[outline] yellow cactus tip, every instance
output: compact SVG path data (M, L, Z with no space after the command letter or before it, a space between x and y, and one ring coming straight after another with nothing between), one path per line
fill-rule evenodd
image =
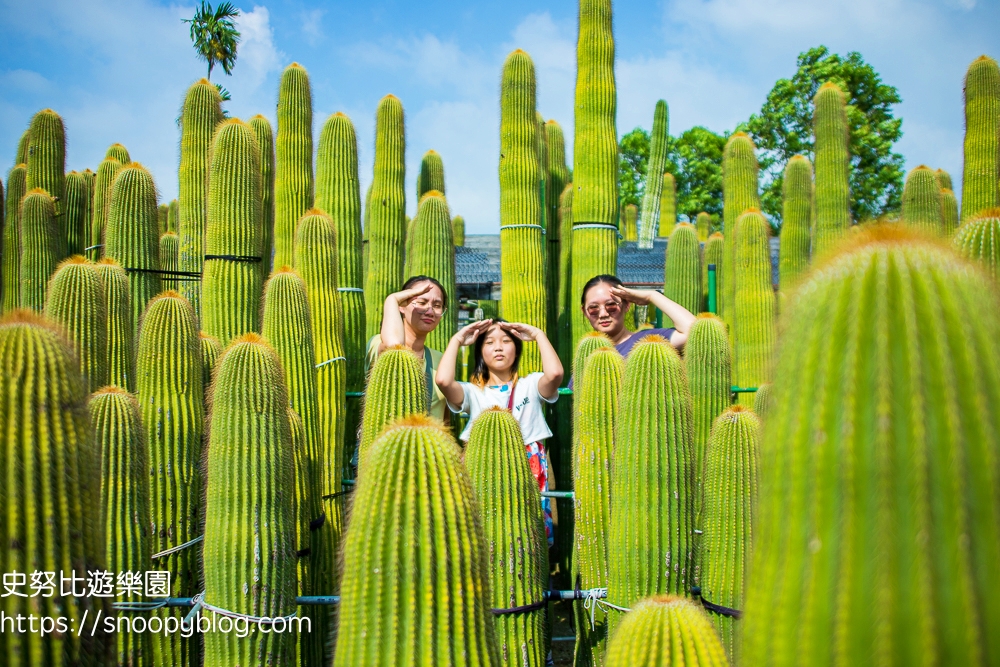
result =
M171 231L167 231L162 234L160 238L162 239L168 237L177 237L176 233Z
M232 340L231 345L246 344L258 345L265 344L264 338L260 335L254 332L248 332Z
M304 67L296 61L296 62L291 63L288 68L293 68L304 69Z
M1000 207L993 207L983 210L982 210L973 216L974 219L995 218L1000 218Z
M678 221L675 226L678 227L694 228L694 225L689 222L683 221Z
M827 90L833 88L840 90L840 86L834 82L830 81L824 83L820 86L820 90Z
M36 187L31 189L26 192L26 196L28 195L39 194L44 195L50 197L49 193L44 189L40 187Z
M384 100L382 101L398 101L398 98L394 95L390 93L390 94L385 95L382 99Z
M749 138L749 136L746 132L742 131L737 131L739 132L734 133L731 138L735 139L735 138L739 137L740 138Z
M605 334L601 332L595 331L591 331L586 333L582 336L581 340L589 338L602 338L607 339L610 343L610 338Z
M924 164L919 164L914 170L914 171L921 170L931 170L931 168Z
M97 264L102 265L110 265L114 266L119 267L120 265L117 260L111 257L104 257L98 260Z
M45 108L38 113L43 114L49 114L58 115L57 112L50 108Z
M57 269L70 265L88 265L93 263L83 255L75 254L63 260L57 267Z
M656 334L649 334L642 337L638 342L639 344L644 343L669 343L668 339L662 335Z
M202 339L214 340L217 341L216 337L209 334L204 331L199 331L199 338Z
M724 239L724 234L721 232L716 231L718 232L714 232L710 235L710 239L713 238L717 238Z
M196 83L196 85L207 85L211 86L212 85L210 81L206 78L202 77Z
M390 429L405 428L431 428L448 433L447 429L441 421L425 413L414 413L405 416L397 420L391 424Z
M303 214L303 218L311 216L318 216L327 217L327 213L322 209L315 207L309 209Z
M20 163L15 166L16 169L22 169L26 170L27 168L27 164L25 163Z
M249 119L251 120L255 120L260 119L267 120L266 116L262 114L256 114Z
M168 289L163 291L154 298L159 299L183 298L181 294L177 291L173 289Z
M940 192L943 194L947 194L954 195L954 193L952 189L948 188L941 188Z
M753 214L759 215L762 213L760 208L751 206L744 210L742 215Z
M557 121L553 119L548 119L545 124L548 125L553 125L558 126L558 122Z
M224 120L219 124L219 127L235 125L247 125L244 121L240 119L235 117L231 117Z
M527 53L523 50L519 48L516 48L512 53L512 55L519 54L525 54Z
M719 317L715 314L710 312L703 312L696 315L696 319L706 319L719 320L721 321Z
M283 265L272 272L272 276L283 274L294 274L295 272L291 266L287 265Z
M433 149L429 149L425 154L425 156L430 155L437 155L437 152Z
M430 190L424 193L422 199L428 197L444 197L443 193L437 190Z
M742 405L737 404L729 407L726 412L731 413L750 412L750 409Z
M128 391L117 386L113 385L108 385L103 387L102 387L93 392L92 399L102 395L117 394L132 395Z

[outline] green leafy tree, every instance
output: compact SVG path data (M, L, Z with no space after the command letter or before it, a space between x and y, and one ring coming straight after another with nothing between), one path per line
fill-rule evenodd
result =
M643 198L647 167L649 161L651 140L649 132L640 127L637 127L621 138L619 146L619 186L620 210L624 210L625 205L633 204L641 209L641 203Z
M759 114L754 114L742 128L750 134L757 146L763 184L762 205L765 212L774 222L780 221L782 205L782 172L788 160L796 154L802 154L814 161L813 99L819 87L827 81L835 82L848 94L847 114L850 127L851 175L850 180L852 217L857 221L874 218L900 209L904 174L903 157L893 151L893 145L901 136L902 120L893 116L892 105L902 102L896 88L883 83L879 74L855 51L844 57L832 53L823 45L799 54L797 61L798 70L792 78L776 81Z
M722 155L729 132L719 135L699 125L682 133L679 137L671 139L668 155L668 163L667 170L675 176L677 187L677 214L685 216L692 223L700 212L711 213L716 220L721 219L723 205L722 172Z
M241 13L231 2L224 2L213 10L212 5L204 0L202 0L193 18L181 20L190 24L190 37L200 57L208 63L208 77L209 81L215 64L219 64L227 75L231 75L237 58L237 51L240 35L233 21Z

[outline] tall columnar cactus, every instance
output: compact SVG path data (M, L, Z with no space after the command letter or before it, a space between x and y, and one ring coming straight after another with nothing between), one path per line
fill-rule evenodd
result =
M548 589L548 550L541 510L541 497L524 452L524 443L518 423L510 412L503 408L491 408L474 422L465 452L465 463L482 518L496 643L501 655L523 667L545 666L548 649L545 595ZM513 611L518 607L533 607L529 610ZM498 610L511 610L507 613L497 613Z
M638 602L624 618L618 631L609 643L606 663L608 667L729 667L725 651L706 614L696 603L682 597L670 596L658 596Z
M165 232L160 236L159 243L159 254L160 266L163 271L178 271L179 237L174 232ZM161 281L163 289L178 289L179 281L168 274L163 274Z
M550 275L550 260L552 259L547 238L549 231L555 224L555 220L550 218L551 211L548 200L552 197L552 178L549 171L548 150L548 139L545 127L545 120L541 113L536 111L536 128L537 154L539 162L539 172L540 224L543 229L542 246L545 284L546 288L544 301L546 312L545 331L547 335L555 331L556 313L554 300L550 296L557 288L554 276Z
M505 287L501 294L501 312L504 319L546 329L545 271L546 253L538 193L540 175L535 104L535 69L529 54L519 49L509 54L504 64L501 81L500 177L501 280ZM528 342L524 346L519 368L522 375L541 370L541 357L536 343Z
M103 282L91 262L82 256L76 255L61 263L49 282L44 311L45 316L63 328L66 336L72 342L88 395L108 384L107 349L107 314Z
M0 550L0 567L5 572L62 571L68 577L83 570L105 569L103 526L100 521L99 453L94 446L86 402L86 390L71 346L47 319L20 309L0 319L0 402L4 427L0 433L0 465L4 472L4 482L0 487L0 501L5 509L0 524L4 548ZM0 632L0 662L15 667L46 664L104 664L107 637L102 630L92 637L89 632ZM93 619L99 611L111 611L100 598L62 594L57 580L53 594L32 596L27 584L17 589L26 596L7 595L0 599L0 608L7 618L32 614L53 619L66 616L81 620L86 612Z
M26 192L26 165L18 164L8 174L4 212L4 221L0 261L0 268L2 268L2 303L0 303L0 313L12 312L20 305L21 230L21 203Z
M449 308L444 314L438 326L426 338L426 345L432 349L444 350L457 329L458 295L455 280L455 247L453 242L450 216L445 196L432 190L427 192L421 202L413 235L414 243L414 256L409 265L411 275L425 275L435 278L444 286L448 301Z
M698 316L691 328L684 352L684 359L692 400L693 434L692 459L697 491L695 500L696 526L701 528L701 508L703 471L706 452L709 446L709 440L716 418L731 405L731 389L732 353L728 335L723 321L714 315L705 313Z
M271 260L273 252L273 241L275 217L275 146L273 129L267 118L259 114L249 118L248 124L253 131L260 150L261 188L261 222L262 226L261 261L262 275L269 275L271 271Z
M135 384L134 331L132 321L131 293L127 274L113 258L102 258L96 265L96 270L102 281L105 301L104 308L107 319L107 352L106 363L108 379L107 384L134 392Z
M634 242L639 241L638 230L638 208L633 204L628 204L623 207L621 215L621 226L622 240L628 242Z
M677 223L670 233L666 254L664 274L664 295L681 305L694 314L701 312L701 294L702 290L700 276L701 267L700 246L695 227L688 223Z
M953 189L953 184L951 176L946 170L940 169L935 170L935 175L940 189Z
M88 195L87 210L84 225L85 225L83 242L85 247L89 244L90 226L93 215L95 187L96 185L96 173L87 167L81 174L87 186Z
M103 247L107 222L111 206L112 185L124 164L113 158L105 158L100 164L96 173L89 231L89 243L85 250L88 257L94 261L105 255Z
M380 101L376 116L376 137L374 175L367 201L365 232L367 242L365 286L366 322L366 340L380 332L384 300L390 294L398 290L402 282L405 226L405 192L404 188L405 170L405 132L403 108L399 99L389 94Z
M333 225L328 217L320 211L312 208L299 222L295 247L295 268L306 284L312 321L312 328L319 402L319 411L323 441L324 478L323 495L341 493L342 463L354 454L344 451L345 429L345 386L347 375L345 350L343 342L344 320L341 304L337 291L338 255L337 241ZM341 503L337 499L331 499L326 505L331 522Z
M964 222L955 234L953 242L959 253L968 258L977 261L995 278L1000 277L1000 208L985 210L978 215Z
M86 178L83 174L76 171L71 171L65 177L60 226L62 227L65 236L66 252L69 256L83 254L89 238L89 221L88 217L90 196Z
M695 224L698 235L699 242L706 243L711 234L712 222L712 215L706 212L701 212L697 215Z
M181 145L180 152L177 231L180 243L179 260L179 270L199 273L203 271L204 250L209 182L210 149L216 127L223 119L220 93L206 78L193 83L187 91L181 115ZM197 281L184 281L180 290L190 302L197 314L201 314L201 283Z
M665 338L648 334L635 345L626 362L620 412L630 417L619 422L611 480L611 523L608 548L609 568L608 601L627 608L641 598L660 593L685 594L694 581L693 544L695 490L692 449L692 411L687 379L680 356ZM620 612L614 610L609 617L610 636L620 618Z
M158 233L161 235L166 232L167 220L169 210L169 206L163 202L158 205Z
M168 206L167 231L177 233L178 229L179 204L177 199L172 199Z
M1000 587L1000 501L996 491L1000 414L988 408L1000 398L1000 360L994 352L1000 321L993 282L949 251L897 225L864 228L843 251L811 275L784 308L773 402L761 441L766 444L754 529L754 549L746 593L741 648L743 665L859 664L878 654L886 664L913 664L933 655L940 664L996 664L1000 659L1000 604L992 593ZM949 335L941 322L961 324L963 335ZM837 591L832 598L819 591Z
M837 84L828 81L820 87L814 99L815 169L815 204L816 208L812 241L812 255L818 257L846 233L851 224L849 175L850 169L849 128L846 110L846 96Z
M624 364L622 357L605 338L606 345L599 347L583 360L574 381L574 431L572 459L574 499L573 504L573 566L572 587L581 589L606 588L608 584L608 541L611 518L611 463L615 447ZM574 613L577 635L575 664L601 665L607 635L606 614L601 610L595 610L595 627L591 628L588 612L581 603L576 603ZM589 338L581 340L581 349Z
M923 164L908 172L902 196L902 219L906 223L923 229L928 232L940 234L944 232L942 217L942 206L940 190L937 178L933 170Z
M293 260L293 248L297 222L312 207L314 194L312 128L312 99L310 83L306 69L294 62L283 71L278 98L275 181L274 258L274 266L278 267L291 264Z
M203 384L206 395L208 395L217 361L221 357L223 350L221 344L218 339L204 332L199 332L199 341L203 374Z
M549 120L544 125L547 149L546 155L549 180L545 196L548 211L546 216L547 290L547 298L549 302L551 331L548 333L554 342L557 338L561 308L560 299L562 274L560 268L562 241L570 242L568 237L564 239L561 233L560 198L569 180L569 172L565 160L565 140L562 128L555 120ZM464 246L464 223L462 240Z
M115 159L124 165L129 163L132 161L129 153L126 147L120 143L112 143L106 151L105 158Z
M207 477L203 557L204 561L205 602L234 613L256 616L285 617L296 615L296 528L294 507L295 465L288 414L289 405L280 360L258 334L249 333L235 339L221 357L212 392L212 410L207 447L206 465ZM295 634L274 632L251 623L248 636L241 638L234 633L213 632L205 635L205 664L292 667L296 661Z
M656 101L650 143L650 152L647 166L645 187L642 202L642 218L638 226L639 248L651 248L654 236L669 236L673 220L664 220L661 209L661 195L665 197L671 185L664 181L666 163L669 144L669 113L667 104L663 99Z
M159 255L159 242L155 185L151 174L139 163L131 163L121 170L115 180L111 193L111 204L106 227L104 252L105 256L115 259L128 273L133 310L132 323L136 331L148 301L161 291Z
M677 205L676 180L673 174L665 172L662 178L662 184L660 202L658 237L668 237L673 227L677 222Z
M446 192L445 188L444 165L441 157L435 150L428 150L424 155L421 161L419 171L417 177L417 202L426 193L432 191L439 191L443 196Z
M754 398L753 411L761 420L765 420L772 404L772 383L764 383L759 386L754 394Z
M754 413L737 404L718 417L713 428L704 467L703 512L700 526L703 532L700 551L700 584L702 597L714 604L739 610L743 607L745 574L750 561L753 532L752 512L755 506L759 474L758 460L760 421ZM713 613L712 618L728 655L733 662L738 664L735 618Z
M752 139L745 132L736 132L726 143L723 158L723 187L724 193L723 232L728 238L733 239L737 221L748 208L760 208L758 173L759 167ZM737 287L733 264L734 254L734 244L730 243L724 249L724 259L721 273L717 273L719 289L718 300L720 312L729 327L733 327L734 300Z
M710 264L715 266L717 299L721 294L724 281L723 272L723 266L725 255L725 240L722 232L715 232L709 238L704 247L704 264L702 274L702 282L705 306L707 310L710 301L708 277ZM718 300L715 307L718 311Z
M201 358L196 318L190 303L176 292L167 291L151 300L142 320L138 338L136 388L148 444L149 462L150 513L152 524L151 550L156 553L184 545L202 534L202 445L204 405ZM153 561L153 568L170 572L171 596L192 596L200 592L201 570L200 547L191 545ZM197 642L173 632L154 638L155 664L192 664L197 658ZM187 613L176 609L164 609L157 614L181 619Z
M347 359L346 392L361 392L364 387L364 367L366 315L363 289L361 208L358 169L358 150L355 128L349 117L339 112L327 118L320 136L317 160L316 189L316 206L329 215L335 230L336 256L336 287L342 307L343 327L343 354ZM351 456L353 453L353 434L351 440ZM356 408L351 410L354 415L359 412Z
M415 415L396 423L373 444L368 462L371 484L362 479L353 501L352 519L346 534L338 642L334 662L335 667L375 664L386 665L498 665L500 660L488 607L490 601L486 544L471 484L458 447L445 429L424 415Z
M359 475L367 464L367 456L374 441L386 426L399 419L412 415L426 413L428 396L424 365L408 347L399 346L385 350L377 359L371 370L366 389L359 445L358 460Z
M769 380L772 350L775 340L775 318L776 312L770 260L769 225L758 210L750 209L737 222L733 244L735 264L733 277L736 284L734 315L735 323L732 330L735 363L733 377L735 384L743 388L756 387ZM753 396L745 393L740 395L740 403L748 406L752 405Z
M105 543L105 562L110 573L143 571L149 568L151 549L149 501L148 458L139 405L133 395L120 387L108 386L93 394L88 404L93 425L95 449L100 450L101 476L102 519ZM117 637L117 665L152 665L152 641L149 633L118 632ZM118 601L131 602L143 601L140 594L121 596Z
M572 278L572 252L573 226L572 209L573 189L572 182L567 182L559 199L560 204L559 213L560 242L559 249L559 284L557 318L556 346L564 368L570 365L574 353L573 342L573 311L575 307Z
M65 129L61 117L52 109L45 109L36 113L31 122L29 130L30 136L27 160L26 186L28 190L39 188L47 192L56 202L57 215L62 215L62 202L64 198L65 176L65 152L66 144Z
M261 254L262 232L260 202L261 181L259 148L252 129L239 119L230 119L220 124L212 143L206 226L204 240L205 257L202 284L202 329L218 338L224 347L232 340L242 334L260 330L260 303L262 291Z
M463 247L465 244L465 222L463 216L454 216L452 219L452 235L455 247Z
M571 294L574 301L579 299L584 285L591 277L601 274L615 274L617 270L618 172L618 157L616 119L616 89L614 69L615 52L612 31L612 0L580 0L579 8L575 102L574 163L573 176L575 192L572 200L573 218ZM575 349L576 341L591 328L582 311L575 307L570 309L572 328L572 341L570 349Z
M58 226L55 203L49 193L39 188L28 190L21 203L20 236L20 264L19 271L20 287L19 306L39 312L43 311L48 281L64 255L64 242L62 233Z
M959 210L957 198L951 189L940 189L942 227L945 235L949 235L955 232L959 226Z
M965 128L961 218L965 220L983 210L1000 205L1000 193L997 188L1000 177L1000 67L995 59L982 55L970 64L964 83L965 107Z
M785 166L783 182L783 205L779 255L779 280L782 288L787 288L793 284L809 265L810 255L813 197L813 174L812 165L808 158L802 155L794 155Z

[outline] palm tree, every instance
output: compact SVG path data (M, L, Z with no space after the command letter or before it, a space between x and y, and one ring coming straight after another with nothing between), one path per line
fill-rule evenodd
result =
M231 75L237 56L237 48L240 36L233 22L241 13L231 2L223 2L214 11L210 3L201 0L200 6L192 19L185 19L181 21L191 24L190 36L198 53L208 64L208 77L209 81L214 66L219 63L227 75Z

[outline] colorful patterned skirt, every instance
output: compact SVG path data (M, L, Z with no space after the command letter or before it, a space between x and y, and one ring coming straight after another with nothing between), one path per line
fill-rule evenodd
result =
M548 467L547 456L544 446L539 442L525 444L530 470L536 480L540 492L549 490L548 477ZM553 522L550 498L545 497L541 498L544 525L549 548L554 544Z

